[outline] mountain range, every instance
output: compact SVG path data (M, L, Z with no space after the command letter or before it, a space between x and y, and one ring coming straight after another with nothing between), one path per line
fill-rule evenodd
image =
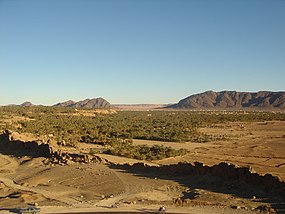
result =
M230 109L251 108L270 109L274 108L285 109L285 92L273 92L269 91L249 92L224 91L219 92L208 91L198 94L192 95L181 100L176 104L168 106L167 108L184 109Z
M100 98L87 99L80 101L76 102L72 100L67 101L58 103L52 106L59 107L86 108L107 109L111 108L135 110L160 109L164 108L181 109L241 109L245 108L256 109L278 109L285 110L285 91L277 92L268 91L250 92L224 91L217 92L211 91L207 91L202 93L192 95L185 98L174 104L131 104L111 105L106 99ZM20 106L33 106L35 105L28 101L21 104Z

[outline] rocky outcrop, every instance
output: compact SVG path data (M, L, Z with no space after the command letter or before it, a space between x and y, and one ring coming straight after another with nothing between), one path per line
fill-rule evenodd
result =
M72 163L73 162L84 163L86 164L92 162L102 162L102 159L96 156L91 155L87 154L71 153L63 152L59 150L51 153L51 158L44 162L47 164L51 163L52 164L68 165Z
M131 170L147 172L159 173L170 177L174 176L197 175L208 175L213 176L227 180L240 182L251 185L256 186L268 192L272 192L277 193L283 197L285 197L285 183L277 177L270 174L261 175L253 171L253 169L249 167L239 167L235 165L229 163L223 162L217 165L209 166L199 162L195 162L194 164L188 163L183 163L179 162L181 163L170 165L154 166L150 166L143 163L136 163L132 165L126 164L121 166L126 169Z
M209 91L201 93L192 95L181 100L176 104L168 106L167 108L188 109L230 109L228 108L236 109L247 108L268 109L285 109L285 92L280 92L262 91L253 93L249 92L224 91L219 92Z
M48 144L42 143L40 143L36 141L32 141L24 142L20 140L15 139L14 140L13 133L8 130L4 131L0 136L0 152L3 154L18 156L44 157L49 158L51 157L51 149Z
M18 157L27 156L35 158L38 157L43 157L48 158L44 162L47 164L59 164L63 165L72 163L73 162L87 163L94 162L100 162L102 161L99 157L87 154L73 153L62 151L58 145L50 143L50 141L44 143L41 141L27 141L27 142L20 140L16 139L15 136L20 135L7 130L0 134L0 153L8 155L12 155Z

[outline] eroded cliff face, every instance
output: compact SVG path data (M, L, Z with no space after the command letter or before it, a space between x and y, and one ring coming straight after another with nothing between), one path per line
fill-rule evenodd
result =
M10 155L18 157L28 156L34 158L41 157L48 158L43 162L46 164L59 164L64 165L69 164L73 162L87 163L91 162L95 162L102 161L98 157L87 154L83 154L65 151L62 151L60 146L56 144L49 141L46 144L41 141L25 141L21 140L18 136L20 134L6 130L0 135L0 153L7 155Z
M0 135L0 152L3 154L11 155L16 156L25 156L38 157L42 157L51 158L52 150L52 149L49 145L44 143L40 143L36 141L30 141L26 142L16 139L15 138L12 132L8 130L6 130L1 134Z
M280 195L285 198L285 182L279 178L270 174L261 175L257 173L250 167L239 167L235 165L229 163L223 162L216 165L210 166L204 164L199 162L195 162L194 164L188 163L183 163L179 162L181 163L170 165L154 166L150 166L143 163L136 163L132 165L127 164L121 165L116 165L124 169L144 172L157 173L171 177L176 176L199 175L212 176L227 180L233 181L241 183L247 184L258 187L267 192L272 192Z

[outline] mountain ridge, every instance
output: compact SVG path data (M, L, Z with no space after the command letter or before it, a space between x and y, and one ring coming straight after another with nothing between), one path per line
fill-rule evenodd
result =
M72 100L70 100L52 105L55 107L64 107L81 108L97 108L101 109L112 108L112 106L108 101L103 98L99 97L101 98L97 98L89 99L90 98L80 101L76 102Z
M184 109L218 109L241 108L258 108L262 109L266 108L268 109L272 108L285 109L285 92L282 91L278 92L267 91L251 92L224 91L217 92L211 91L206 91L201 93L192 95L180 100L179 102L173 105L168 106L167 108Z

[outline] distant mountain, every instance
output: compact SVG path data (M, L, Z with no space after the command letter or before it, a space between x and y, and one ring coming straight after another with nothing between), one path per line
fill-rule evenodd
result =
M113 107L120 110L120 109L123 110L147 110L163 108L167 106L168 105L162 104L116 104L114 105L113 106Z
M167 108L190 109L224 109L231 108L235 109L246 108L265 108L270 109L274 108L285 109L285 92L280 92L262 91L253 93L251 92L222 91L221 92L208 91L198 94L192 95L186 98L181 100L176 104L167 107Z
M27 101L19 105L25 107L30 107L35 105L31 103L32 102Z
M84 99L86 100L76 102L71 100L64 102L55 104L54 106L57 107L65 107L82 108L98 108L102 109L110 108L112 107L110 103L104 99L102 98L96 98L92 99Z

